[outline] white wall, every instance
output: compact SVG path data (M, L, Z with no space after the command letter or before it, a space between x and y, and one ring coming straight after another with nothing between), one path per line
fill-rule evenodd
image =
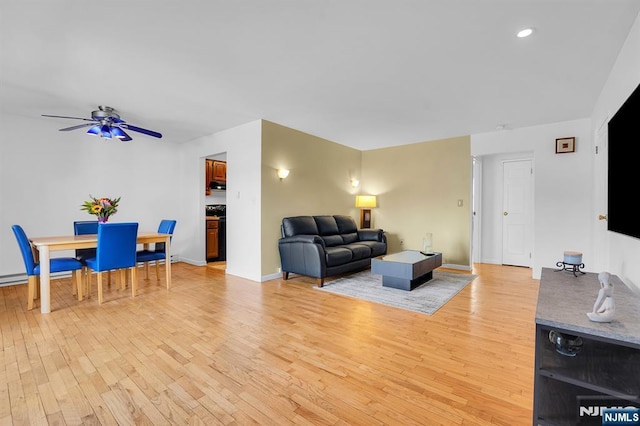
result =
M502 241L501 223L502 213L502 160L532 157L534 170L534 224L532 275L535 279L540 277L542 267L555 267L556 262L562 260L564 250L582 251L586 272L593 263L593 254L590 230L593 219L591 215L592 197L592 147L590 119L583 119L519 129L471 135L471 155L481 159L483 171L482 208L482 257L489 263L501 263ZM576 136L576 153L555 154L555 138Z
M639 14L612 69L594 110L592 117L592 132L595 133L600 124L609 120L640 82L640 16ZM608 255L609 263L608 271L620 277L632 288L640 289L640 239L624 236L616 233L608 232L609 251ZM639 188L629 187L630 201L632 201ZM629 208L636 208L632 202Z
M180 260L197 265L205 265L205 214L203 206L206 202L204 184L204 158L226 152L227 170L227 189L226 194L227 216L227 254L226 273L261 282L261 229L260 225L261 181L261 120L253 122L184 144L181 151L182 175L183 182L180 197L184 222L180 232L181 236L186 239Z

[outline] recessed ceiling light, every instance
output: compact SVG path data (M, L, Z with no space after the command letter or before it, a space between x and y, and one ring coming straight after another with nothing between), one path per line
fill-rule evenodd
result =
M533 28L525 28L518 32L517 35L518 38L524 38L529 36L534 32Z

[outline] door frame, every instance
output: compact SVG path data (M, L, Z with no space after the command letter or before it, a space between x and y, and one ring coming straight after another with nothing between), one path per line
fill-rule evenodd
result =
M595 150L594 163L593 185L595 193L593 206L594 220L594 257L596 270L606 270L610 264L610 233L608 232L607 219L603 220L599 219L599 215L603 215L607 216L608 212L607 200L608 168L608 122L611 117L607 116L594 131Z
M470 257L472 268L474 263L481 263L482 255L482 190L483 186L482 179L482 162L481 158L473 156L472 159L472 192L471 215L471 223L472 229L471 236L471 252Z

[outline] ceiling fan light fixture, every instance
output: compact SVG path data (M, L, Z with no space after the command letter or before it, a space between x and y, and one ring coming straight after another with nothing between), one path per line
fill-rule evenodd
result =
M103 124L100 130L100 137L107 139L111 139L112 137L111 130L110 126L105 124L104 126Z
M95 125L88 129L87 133L90 134L94 135L98 135L100 134L101 126L99 125Z
M78 117L43 114L41 115L45 117L80 120L87 122L87 123L59 129L59 131L68 131L90 127L87 131L88 134L100 136L101 138L108 139L116 138L122 141L130 141L133 139L123 129L145 134L152 137L158 138L162 138L162 134L158 132L135 126L125 122L113 108L106 106L99 106L97 110L92 111L91 119Z
M119 139L124 139L128 136L118 127L112 126L111 129L111 135Z

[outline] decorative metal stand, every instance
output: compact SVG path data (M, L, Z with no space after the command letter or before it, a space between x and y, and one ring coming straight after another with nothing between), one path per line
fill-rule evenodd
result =
M568 271L572 272L575 277L577 277L577 272L582 273L580 274L584 274L586 273L580 270L581 269L585 267L584 263L576 264L569 263L562 261L560 261L556 263L556 265L559 269L555 270L558 271Z

